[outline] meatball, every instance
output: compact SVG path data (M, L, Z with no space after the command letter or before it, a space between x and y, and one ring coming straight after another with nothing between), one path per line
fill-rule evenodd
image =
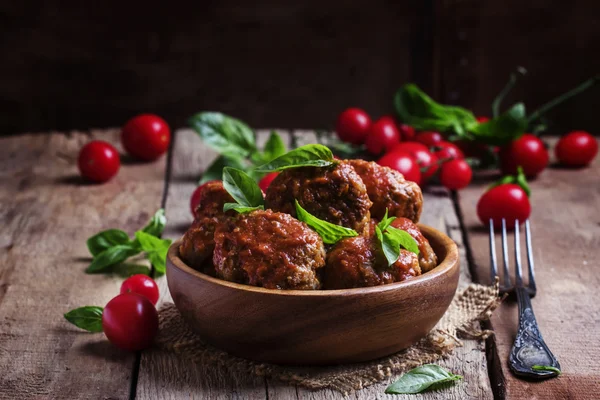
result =
M372 218L383 219L387 208L388 210L388 216L405 217L415 222L419 221L420 215L422 210L423 198L420 187L414 182L405 180L402 174L387 167L381 166L374 162L369 162L362 160L346 160L345 163L351 165L362 179L366 186L368 196L373 204L370 210Z
M267 208L296 216L295 198L303 208L316 217L334 224L354 229L360 233L365 233L368 228L368 223L370 216L369 210L372 204L368 197L365 185L352 166L346 163L336 162L335 164L325 167L303 167L284 170L276 177L267 190L265 202Z
M179 251L181 258L191 267L197 270L214 275L214 270L210 261L215 246L214 239L215 227L230 218L235 217L236 212L232 210L225 213L223 211L223 205L228 202L234 202L234 200L225 189L221 181L214 181L206 184L202 192L199 204L195 210L195 219L193 224L183 236Z
M374 237L357 236L340 240L327 254L326 264L323 281L325 289L338 289L376 286L405 280L421 274L417 255L406 250L401 250L399 259L393 265L389 266L381 248L379 241Z
M437 266L437 257L427 239L423 235L418 227L410 220L406 218L396 218L390 225L396 228L401 229L409 233L417 242L419 250L419 257L418 255L419 262L422 272L426 272L431 270Z
M304 223L287 214L268 211L255 211L248 214L243 214L218 226L214 234L215 245L213 261L217 277L230 281L273 289L319 289L321 285L316 272L325 265L325 249L321 237Z

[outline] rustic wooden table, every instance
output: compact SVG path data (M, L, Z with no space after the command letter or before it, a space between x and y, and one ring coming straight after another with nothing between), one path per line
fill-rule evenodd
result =
M343 397L332 391L314 392L248 376L233 376L227 371L189 363L180 358L151 350L136 354L119 351L108 343L102 335L81 332L64 321L61 314L81 305L103 305L118 292L122 276L83 274L89 260L84 239L103 228L120 227L131 233L144 224L154 210L165 206L168 219L165 237L178 238L191 222L188 200L200 174L216 155L189 130L178 130L170 156L144 165L125 158L119 176L104 185L87 185L78 178L76 159L79 148L94 137L118 143L118 130L24 135L0 138L0 399L48 398L53 399L163 399L193 398L214 399L329 399ZM551 168L532 184L534 208L532 219L539 294L532 302L547 343L562 363L563 376L538 384L515 379L507 369L507 355L516 330L516 305L510 301L505 302L491 320L497 335L486 343L468 340L443 365L464 377L464 381L446 391L401 398L489 399L493 398L544 399L598 398L600 391L600 346L600 317L596 287L600 285L595 259L600 257L600 161L590 168L576 172ZM487 235L476 220L475 204L486 183L482 181L454 196L439 187L426 188L423 222L446 232L459 244L462 258L461 286L478 279L488 284ZM360 391L351 396L356 399L388 398L383 392L387 382ZM300 144L316 141L313 131L282 132L290 140L294 136ZM160 278L162 302L170 301L165 278ZM259 140L265 140L266 132L259 132Z

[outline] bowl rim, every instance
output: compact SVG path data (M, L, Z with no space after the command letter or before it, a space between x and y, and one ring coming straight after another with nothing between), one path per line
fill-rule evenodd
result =
M271 289L231 282L207 275L188 266L179 256L179 246L181 242L181 238L172 243L167 254L167 269L172 266L207 283L233 289L275 296L295 296L304 297L309 296L324 297L361 295L365 294L386 292L430 282L458 267L459 261L457 244L444 233L430 226L418 224L419 228L428 239L435 236L441 238L440 247L446 248L446 257L433 269L423 274L408 280L384 285L361 288L315 290L285 290Z

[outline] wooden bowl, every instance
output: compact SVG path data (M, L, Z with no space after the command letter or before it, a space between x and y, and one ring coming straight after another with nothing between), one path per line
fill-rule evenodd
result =
M456 291L459 275L459 258L456 244L444 234L430 227L419 225L441 261L436 268L411 280L381 286L340 290L272 290L229 282L208 276L189 267L179 258L179 241L172 244L167 257L167 276L169 289L176 306L190 326L207 342L234 355L254 360L281 364L314 365L359 362L376 359L405 349L426 335L440 319L447 309Z

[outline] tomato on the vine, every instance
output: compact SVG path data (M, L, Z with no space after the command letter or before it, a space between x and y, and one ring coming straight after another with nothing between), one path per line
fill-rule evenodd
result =
M463 153L458 146L451 142L443 141L434 146L439 149L432 153L441 161L449 159L463 159L465 158Z
M435 174L439 166L437 157L431 153L425 145L415 142L402 142L393 148L391 152L404 152L413 156L422 170L422 179L424 183Z
M120 289L120 294L129 293L135 293L145 297L155 306L159 298L159 291L158 286L154 280L150 277L146 275L142 274L137 274L130 277L123 282Z
M398 129L401 135L401 140L404 141L410 141L415 139L416 133L415 129L413 127L406 124L398 124Z
M525 192L518 184L503 184L492 188L485 193L479 200L477 204L477 214L482 223L487 226L492 218L495 230L500 227L502 219L506 220L507 228L511 229L514 228L516 219L523 223L530 216L531 208L528 196Z
M379 165L385 166L400 172L407 180L412 181L420 185L421 183L421 170L415 158L409 153L397 151L393 151L384 155L378 162Z
M592 135L584 131L573 131L561 138L557 144L555 150L555 154L557 158L562 165L574 167L582 167L590 164L598 152L598 142Z
M338 136L342 141L358 145L364 143L371 126L371 119L367 113L363 110L358 108L348 108L339 115L336 126L336 131Z
M128 153L136 158L146 161L151 161L156 159L167 151L170 143L170 129L167 123L161 118L155 115L149 114L142 114L131 119L122 127L121 137L124 148Z
M151 345L158 330L158 314L156 309L149 299L143 296L133 293L125 293L117 296L110 301L106 306L102 314L102 326L105 334L109 341L118 347L126 350L135 351L145 349Z
M195 216L195 211L199 204L200 200L202 196L202 192L207 184L215 181L208 181L203 184L197 187L192 194L191 198L190 199L190 207L192 215Z
M416 141L423 144L429 148L439 145L443 141L443 137L440 133L431 131L426 131L418 133L415 137Z
M440 170L440 180L443 186L452 190L459 190L469 185L472 178L472 170L468 163L461 159L455 159L443 163Z
M395 122L391 117L383 117L372 124L365 142L366 147L369 152L374 155L379 155L390 150L400 142L400 135Z
M259 181L258 185L262 191L266 193L266 192L272 181L276 178L279 173L277 172L271 172L266 175Z
M99 182L106 182L116 175L120 167L120 158L116 149L110 144L104 141L95 140L86 144L80 151L78 158L78 167L82 176L90 181Z
M501 148L499 153L501 169L504 175L516 174L518 166L522 167L525 175L528 177L535 177L548 165L549 159L549 154L543 143L539 138L532 134L527 133L507 145Z
M490 119L490 118L486 116L477 116L476 118L477 122L481 123L485 123L491 120Z

